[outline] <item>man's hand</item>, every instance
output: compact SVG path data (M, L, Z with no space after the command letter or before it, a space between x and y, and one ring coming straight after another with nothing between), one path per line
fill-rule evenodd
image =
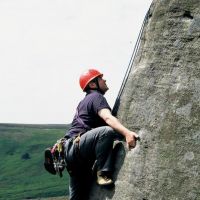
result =
M136 140L140 138L139 137L135 132L132 131L129 131L126 135L125 137L128 149L130 150L130 149L135 147L136 145Z

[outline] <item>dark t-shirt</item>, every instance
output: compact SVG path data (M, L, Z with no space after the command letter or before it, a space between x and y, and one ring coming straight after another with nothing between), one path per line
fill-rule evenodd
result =
M103 119L99 117L98 113L101 109L106 108L110 110L112 110L111 109L105 98L99 91L93 90L92 92L91 90L79 104L77 108L77 110L71 125L71 127L67 133L66 132L66 137L72 137L91 129L94 128L107 125Z

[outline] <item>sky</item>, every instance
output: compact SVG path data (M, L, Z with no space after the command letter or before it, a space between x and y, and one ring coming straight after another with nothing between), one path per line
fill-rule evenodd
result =
M79 85L79 77L81 73L87 69L92 68L96 69L103 73L109 88L105 96L111 107L113 107L128 66L142 23L152 1L153 0L43 0L1 0L0 3L0 123L48 124L66 124L71 123L78 103L86 95L82 91Z

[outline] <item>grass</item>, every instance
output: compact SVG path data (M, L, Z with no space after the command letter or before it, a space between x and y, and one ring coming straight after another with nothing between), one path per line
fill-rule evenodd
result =
M47 172L43 167L44 157L44 149L53 145L59 138L63 137L68 126L56 125L26 125L4 124L0 124L0 159L1 163L0 168L0 200L13 200L32 199L36 198L39 199L49 197L64 196L68 196L68 174L66 170L63 174L63 177L61 178L57 175L52 175Z

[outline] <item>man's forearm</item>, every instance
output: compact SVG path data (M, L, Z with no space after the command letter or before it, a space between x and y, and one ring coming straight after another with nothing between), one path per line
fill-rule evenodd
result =
M110 116L105 119L106 123L119 133L126 137L127 133L129 130L121 124L117 118L111 115L112 116Z

